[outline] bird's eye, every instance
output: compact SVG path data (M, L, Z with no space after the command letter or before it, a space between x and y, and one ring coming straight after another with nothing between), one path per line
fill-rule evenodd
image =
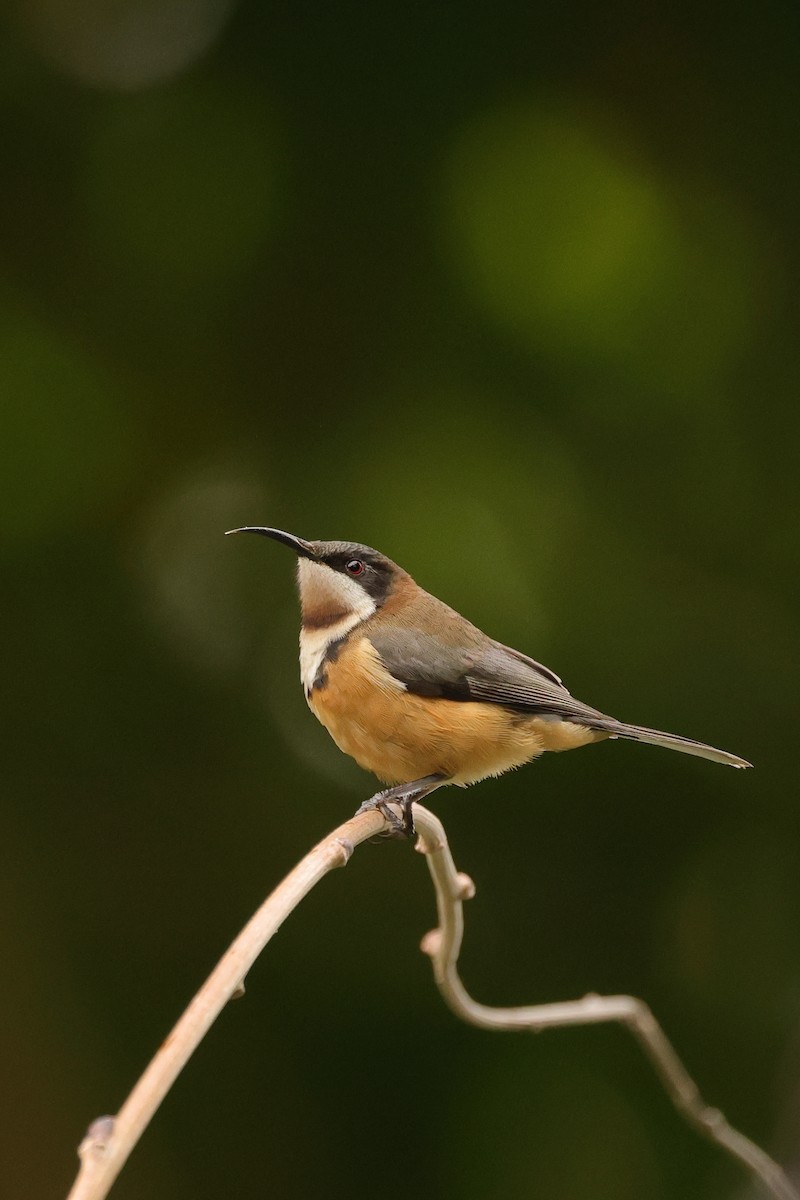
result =
M365 564L360 560L356 559L352 559L346 562L345 567L346 571L352 576L356 577L362 575L365 569Z

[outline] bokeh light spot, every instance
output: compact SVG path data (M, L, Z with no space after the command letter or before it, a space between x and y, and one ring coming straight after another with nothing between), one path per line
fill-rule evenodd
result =
M241 610L247 590L242 556L235 554L225 531L241 523L241 513L265 511L265 490L250 467L233 461L205 465L173 481L169 491L160 497L145 514L131 546L132 567L141 584L149 613L179 657L214 674L223 674L241 665L249 648L249 632L241 622Z
M399 383L380 401L380 410L403 415L391 428L392 469L387 474L386 459L372 448L387 436L361 421L349 434L360 447L360 472L349 484L356 530L374 506L374 498L391 486L403 499L380 512L380 548L400 561L423 586L448 600L495 635L518 636L528 645L547 639L549 603L563 586L562 572L572 567L571 541L575 528L588 522L582 481L570 448L533 409L522 418L501 396L443 384L429 378L411 378ZM370 534L355 535L368 542Z
M234 6L233 0L120 0L24 0L19 9L20 16L37 48L64 72L85 83L117 90L132 90L164 81L184 70L200 57L215 40Z
M446 183L445 221L455 269L479 306L513 338L538 353L613 366L636 378L656 376L678 391L692 391L738 360L738 349L755 322L757 233L725 196L702 185L674 188L635 148L576 109L519 101L478 117L461 132L450 159Z

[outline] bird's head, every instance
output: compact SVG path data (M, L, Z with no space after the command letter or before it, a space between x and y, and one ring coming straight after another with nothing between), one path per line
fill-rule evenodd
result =
M283 531L265 527L241 527L227 532L232 533L248 532L271 538L293 549L298 557L298 582L304 628L323 628L353 616L364 621L383 605L401 583L409 580L407 573L380 552L362 544L338 541L308 541Z

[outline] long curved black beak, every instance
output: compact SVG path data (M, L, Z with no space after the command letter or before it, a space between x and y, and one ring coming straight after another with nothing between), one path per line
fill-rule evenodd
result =
M266 527L242 527L226 531L226 535L242 533L253 533L268 537L281 543L292 549L300 556L313 559L317 557L315 548L312 544L294 535L277 529Z

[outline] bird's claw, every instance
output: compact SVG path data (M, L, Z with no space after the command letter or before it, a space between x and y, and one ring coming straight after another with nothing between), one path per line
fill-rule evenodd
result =
M399 801L394 797L390 798L401 806L403 816L399 817L390 804L389 798L383 793L379 793L363 803L357 810L356 815L377 809L385 819L389 828L378 835L382 838L411 838L415 836L411 806L413 801Z
M390 828L379 836L385 837L400 837L412 839L416 836L412 810L414 802L422 799L446 781L445 775L435 774L388 788L372 796L359 807L355 815L376 809L381 812ZM403 817L399 817L390 804L398 805Z

